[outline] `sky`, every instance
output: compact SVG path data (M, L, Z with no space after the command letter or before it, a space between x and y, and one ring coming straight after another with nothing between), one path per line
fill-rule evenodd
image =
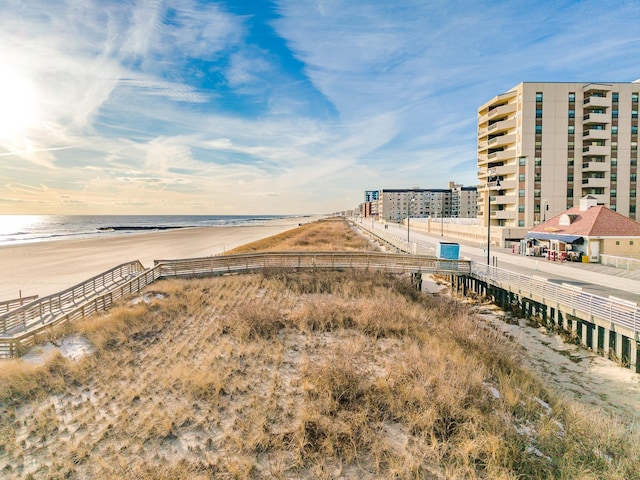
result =
M354 208L364 200L364 191L388 188L446 188L450 182L477 185L477 110L480 105L523 81L568 82L630 82L640 78L640 0L229 0L215 1L181 0L1 0L0 5L0 214L294 214L329 213Z

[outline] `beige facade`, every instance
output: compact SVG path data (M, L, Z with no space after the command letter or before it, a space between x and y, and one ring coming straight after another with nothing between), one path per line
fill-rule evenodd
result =
M633 219L640 218L636 208L638 144L638 99L640 92L640 81L629 83L521 83L508 92L495 97L478 109L478 174L479 184L478 215L487 226L487 210L490 203L491 225L511 227L532 227L575 205L587 194L597 198L598 203Z

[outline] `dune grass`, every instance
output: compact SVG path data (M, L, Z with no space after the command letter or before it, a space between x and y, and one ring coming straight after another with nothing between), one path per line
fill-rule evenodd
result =
M65 328L87 335L97 352L74 363L57 355L42 367L30 367L13 360L0 373L0 478L195 478L303 478L480 478L513 479L529 478L632 479L640 472L640 437L637 430L602 412L557 398L521 365L503 336L477 319L471 307L451 298L417 294L408 278L362 272L295 272L274 270L258 274L160 282L150 286L140 302L124 303L107 313Z

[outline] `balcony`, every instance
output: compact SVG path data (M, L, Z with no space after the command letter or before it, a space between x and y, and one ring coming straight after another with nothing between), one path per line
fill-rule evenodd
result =
M608 178L582 178L582 188L598 188L609 187L610 183Z
M516 199L515 195L492 195L491 197L491 201L492 205L509 205L514 204L516 203ZM495 190L492 189L492 193L495 193Z
M607 124L610 122L610 118L608 114L600 113L586 113L583 117L583 122L585 125L590 124Z
M493 161L502 161L516 158L515 157L516 151L515 149L507 149L505 150L491 153L487 155L487 159Z
M593 145L589 145L584 147L583 148L583 154L596 155L606 155L610 154L610 148L606 146Z
M510 104L503 105L489 111L487 115L489 119L496 117L498 115L507 115L515 113L517 106L515 102Z
M488 127L487 131L493 133L497 133L508 130L516 128L516 118L509 118L504 120L496 122Z
M583 162L582 167L582 172L604 172L609 171L609 166L607 162Z
M592 129L588 129L583 131L583 139L588 139L605 140L610 138L610 131L606 130Z
M492 211L491 214L492 212L491 218L500 220L503 219L515 219L516 217L516 212L512 210L498 210L496 211Z
M515 143L516 139L516 134L508 134L500 136L493 138L488 141L488 145L494 148L503 146L507 146Z
M601 107L610 107L610 101L607 97L591 96L586 98L585 98L583 102L584 106Z

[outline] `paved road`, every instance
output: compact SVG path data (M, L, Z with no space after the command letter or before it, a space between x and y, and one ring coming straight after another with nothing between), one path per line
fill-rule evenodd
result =
M494 265L505 270L529 276L534 276L546 279L552 282L570 284L582 288L586 292L605 297L612 296L635 302L640 304L640 272L623 270L591 263L564 262L562 263L549 261L541 257L528 257L513 253L508 249L491 246L490 252ZM482 246L468 241L451 237L429 234L412 228L410 232L410 240L424 246L434 246L440 241L455 242L460 244L460 255L478 263L487 264L486 245ZM406 226L388 224L388 228L384 230L384 225L374 223L374 229L394 234L406 239L407 233ZM366 227L371 229L371 224L367 221Z

